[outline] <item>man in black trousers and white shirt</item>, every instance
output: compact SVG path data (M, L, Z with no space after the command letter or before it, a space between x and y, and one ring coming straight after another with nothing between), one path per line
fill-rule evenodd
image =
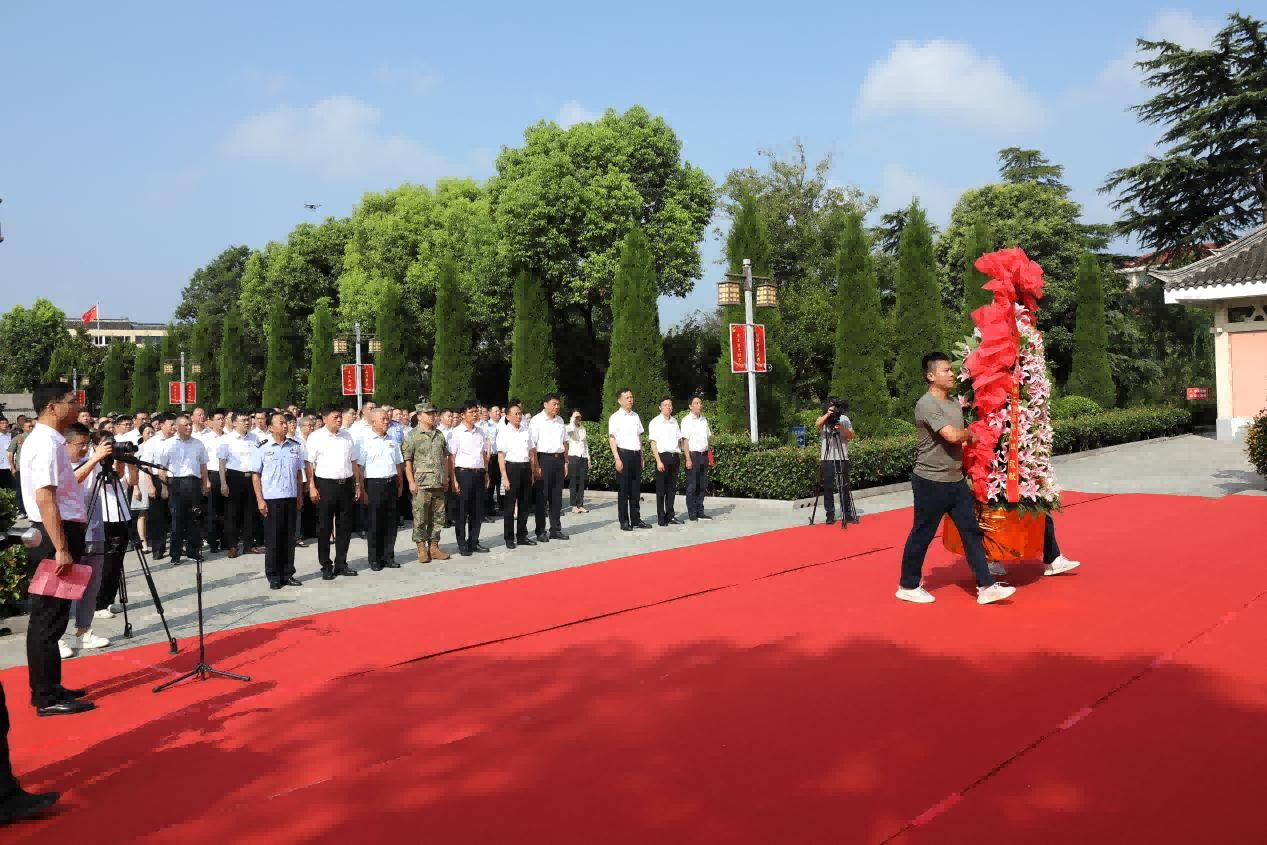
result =
M528 431L534 466L534 476L539 479L536 484L535 525L537 542L547 542L551 539L560 540L570 539L561 528L561 511L562 493L568 473L566 424L559 414L560 402L558 395L551 393L546 396L543 405L543 413L536 416L530 421ZM549 533L546 535L546 517L547 507L549 512Z
M642 462L641 436L645 432L640 417L633 411L634 395L630 388L621 388L618 392L619 409L609 419L608 437L618 478L618 514L621 530L650 529L651 525L641 520L639 500Z

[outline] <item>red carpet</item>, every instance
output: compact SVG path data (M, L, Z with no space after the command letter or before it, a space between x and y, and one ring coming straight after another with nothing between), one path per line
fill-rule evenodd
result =
M0 842L289 843L382 841L647 843L652 842L1258 842L1261 759L1267 745L1267 677L1259 649L1267 627L1267 574L1254 534L1267 516L1264 499L1070 495L1056 525L1063 548L1085 564L1075 575L1043 580L1034 564L1017 567L1009 580L1021 587L1013 601L979 608L967 569L934 545L925 572L938 603L914 607L891 597L910 511L876 515L849 529L806 527L227 632L208 641L213 664L254 675L254 682L195 681L156 696L149 687L193 661L187 641L175 658L161 644L67 662L67 683L88 685L100 708L85 716L37 720L26 701L26 669L0 672L11 704L14 765L28 787L67 789L64 809L50 820L0 831Z

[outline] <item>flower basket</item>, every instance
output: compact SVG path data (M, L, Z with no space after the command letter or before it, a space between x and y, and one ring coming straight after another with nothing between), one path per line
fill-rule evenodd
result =
M1003 508L983 508L978 505L977 512L978 524L983 533L983 543L987 560L992 561L1017 560L1042 558L1046 515L1041 512L1016 510ZM953 554L963 555L963 541L948 514L943 520L943 546Z

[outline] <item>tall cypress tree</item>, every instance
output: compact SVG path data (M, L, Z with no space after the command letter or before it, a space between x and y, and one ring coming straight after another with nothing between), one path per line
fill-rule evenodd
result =
M129 410L127 392L124 357L127 353L122 341L114 341L109 344L105 367L105 379L101 407L104 414L119 414Z
M216 357L215 333L211 315L205 310L200 311L192 331L190 342L190 357L193 362L197 362L200 368L199 374L187 373L187 377L196 383L198 403L206 405L213 404L218 392L218 369Z
M245 354L242 323L237 308L232 308L225 314L219 356L219 405L231 409L245 409L250 399L247 387L247 373L244 364Z
M163 338L160 351L155 362L157 375L157 401L155 407L158 413L165 413L179 407L178 403L174 406L170 401L169 382L179 380L180 376L178 359L180 354L179 342L174 333L173 327L169 325L167 334ZM172 373L166 372L166 368L169 362L172 368Z
M340 367L333 348L334 338L334 320L329 297L323 297L318 301L311 317L312 333L310 343L310 364L307 392L307 403L310 408L318 408L328 403L339 403L342 398Z
M942 309L931 230L924 211L915 200L907 211L907 221L900 238L896 285L895 327L896 357L895 373L899 398L894 409L894 417L910 419L916 401L928 389L921 362L924 355L934 351L945 352L942 321Z
M435 351L432 364L431 399L439 407L457 407L464 401L474 398L474 361L471 332L467 318L466 304L459 280L457 266L451 259L445 259L440 268L436 296L435 312L436 328Z
M394 281L386 280L380 301L376 327L377 335L381 347L374 359L375 370L374 401L380 404L386 403L401 407L409 407L416 394L411 388L407 367L406 334L409 330L398 285Z
M882 314L876 274L871 259L870 248L860 215L855 213L848 217L836 258L836 306L838 318L831 393L850 401L849 417L859 432L881 431L888 419L890 402L884 371L885 357L882 341Z
M1067 387L1070 394L1091 398L1106 409L1116 405L1116 392L1107 349L1108 343L1103 288L1096 256L1088 252L1080 257L1076 281L1078 298L1073 343L1072 368Z
M964 263L962 276L964 293L963 325L965 333L970 334L975 327L971 318L971 313L978 308L993 301L993 294L982 287L989 279L986 275L975 269L974 263L982 255L992 250L992 239L985 221L977 220L967 235L964 246Z
M270 306L267 327L267 358L265 378L262 395L262 405L266 407L281 407L291 399L294 364L290 328L283 301L280 297L275 297Z
M514 322L512 336L512 358L508 399L514 398L526 403L526 410L535 411L544 396L557 390L557 367L551 329L550 315L543 285L536 275L526 270L518 273L514 283Z
M612 305L613 318L609 362L603 384L603 415L614 413L618 408L618 391L626 387L633 390L636 404L644 417L649 417L662 396L668 394L668 382L664 374L663 343L659 328L657 301L658 292L656 272L649 242L640 227L634 225L623 240L613 286Z
M132 412L144 411L151 412L155 410L158 391L158 375L159 347L152 344L137 346L132 384L131 405Z

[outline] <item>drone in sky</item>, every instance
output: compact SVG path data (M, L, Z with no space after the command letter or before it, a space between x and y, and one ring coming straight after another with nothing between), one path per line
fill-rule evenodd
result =
M305 209L310 210L315 210L321 207L320 204L305 203L304 205Z

